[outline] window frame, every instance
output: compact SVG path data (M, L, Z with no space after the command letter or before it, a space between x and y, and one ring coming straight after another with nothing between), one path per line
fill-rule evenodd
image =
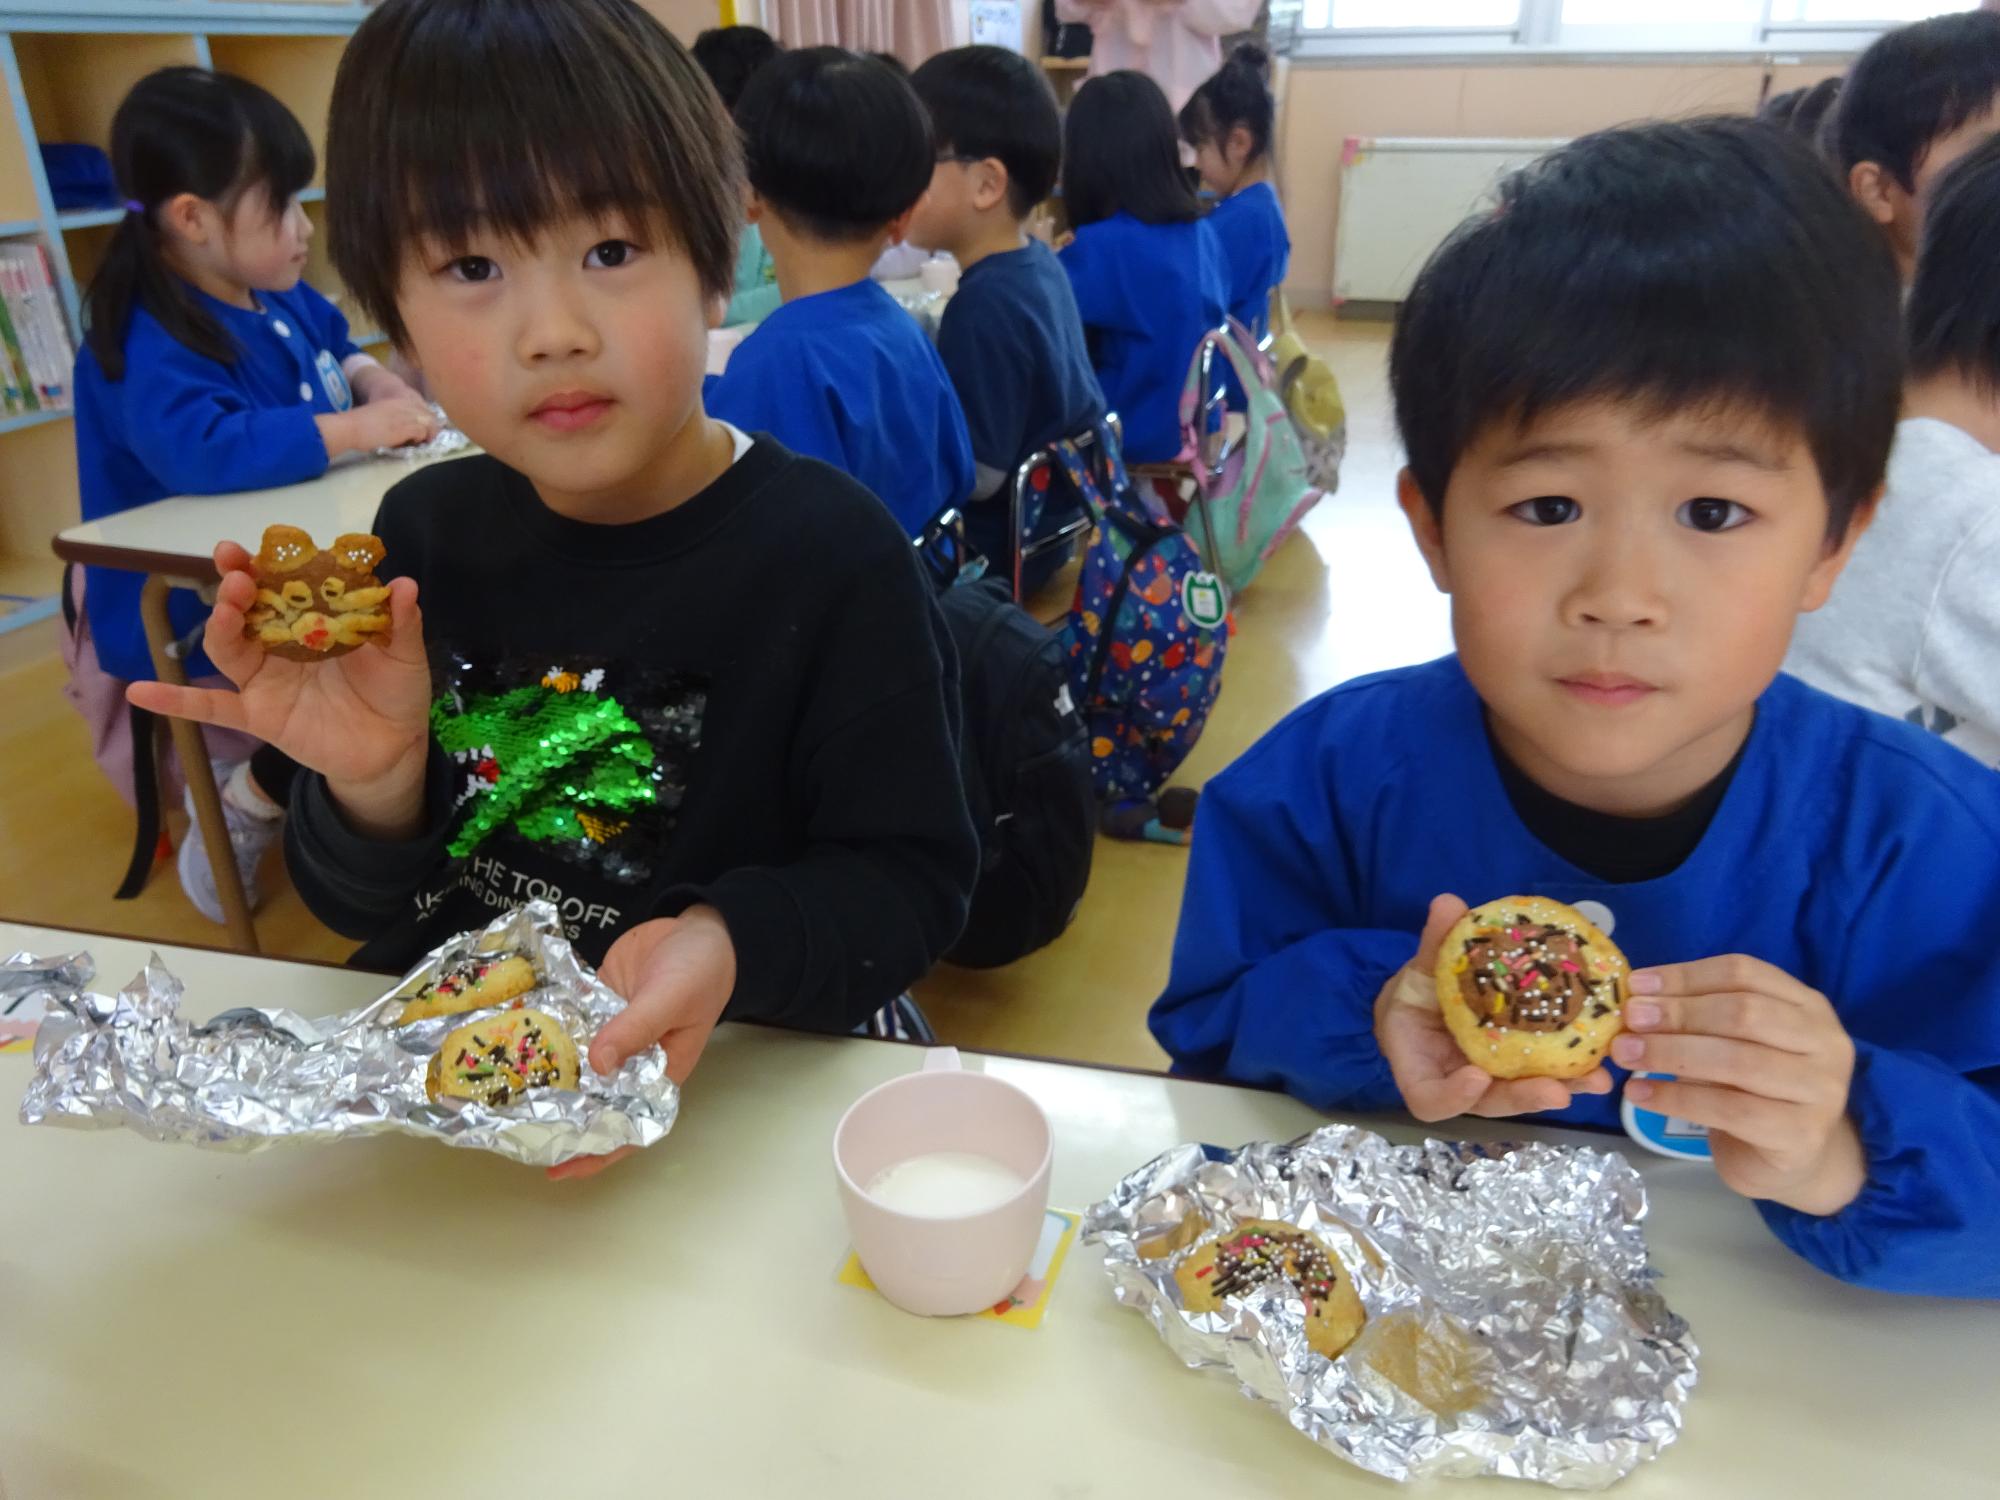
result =
M1541 61L1620 59L1661 60L1764 60L1783 62L1847 58L1859 52L1885 31L1905 23L1899 21L1857 22L1782 21L1773 19L1773 0L1761 0L1742 26L1722 22L1640 45L1633 37L1641 28L1564 27L1564 0L1521 0L1518 19L1512 27L1446 27L1300 28L1291 58L1301 64L1408 60Z

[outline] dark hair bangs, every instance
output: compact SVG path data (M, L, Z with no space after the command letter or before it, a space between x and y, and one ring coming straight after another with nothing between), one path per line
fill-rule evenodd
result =
M331 115L328 193L335 267L363 305L398 340L404 332L393 302L404 250L425 240L456 248L485 232L526 243L565 218L618 215L662 233L693 262L704 295L726 295L732 284L742 205L740 148L717 94L686 51L630 0L579 0L557 5L518 0L390 0L360 27L341 64Z

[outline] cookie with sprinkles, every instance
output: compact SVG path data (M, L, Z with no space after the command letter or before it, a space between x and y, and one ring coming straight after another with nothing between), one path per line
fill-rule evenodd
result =
M1630 965L1612 940L1577 910L1541 896L1512 896L1470 909L1444 938L1434 977L1438 1000L1447 1025L1467 1058L1495 1078L1577 1078L1597 1068L1622 1028Z
M1305 1302L1308 1346L1328 1359L1336 1358L1353 1342L1366 1322L1366 1312L1344 1266L1323 1241L1311 1233L1281 1221L1247 1220L1207 1241L1174 1270L1184 1309L1191 1313L1215 1312L1231 1300L1277 1280L1287 1281Z
M428 1067L425 1092L433 1102L446 1098L467 1099L497 1108L518 1102L526 1093L543 1088L574 1089L579 1081L579 1054L575 1043L559 1021L542 1011L526 1007L463 1026L447 1034Z
M524 956L492 953L469 955L449 965L406 1002L394 1023L399 1026L505 1003L537 988L538 979L530 962Z

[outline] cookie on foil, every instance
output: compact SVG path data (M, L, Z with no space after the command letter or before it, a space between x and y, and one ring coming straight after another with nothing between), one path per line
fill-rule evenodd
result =
M251 569L256 588L255 599L244 615L244 635L272 655L299 662L325 660L353 651L370 640L385 638L390 630L389 590L374 573L386 553L378 537L359 533L343 534L330 549L319 549L308 532L290 525L267 526Z
M1174 1269L1174 1275L1188 1313L1216 1312L1228 1300L1280 1279L1291 1284L1307 1308L1306 1330L1308 1346L1329 1360L1336 1358L1358 1337L1367 1315L1351 1279L1339 1259L1318 1236L1280 1221L1248 1220L1212 1238Z
M580 1064L577 1046L560 1021L543 1011L526 1007L463 1026L447 1034L428 1066L425 1091L432 1103L447 1098L466 1099L495 1108L507 1106L531 1091L543 1088L574 1089L579 1082Z
M502 1004L533 991L540 982L530 961L520 954L473 954L445 967L407 1001L393 1023L398 1026Z

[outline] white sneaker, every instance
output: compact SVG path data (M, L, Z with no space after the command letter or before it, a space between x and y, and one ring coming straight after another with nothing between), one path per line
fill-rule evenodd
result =
M221 799L233 855L249 908L254 911L260 900L257 871L283 827L282 816L260 817L237 806L226 794ZM191 821L178 853L177 866L182 888L195 908L210 921L223 925L226 920L205 841L190 792L183 797ZM228 768L218 768L218 788L228 785Z

